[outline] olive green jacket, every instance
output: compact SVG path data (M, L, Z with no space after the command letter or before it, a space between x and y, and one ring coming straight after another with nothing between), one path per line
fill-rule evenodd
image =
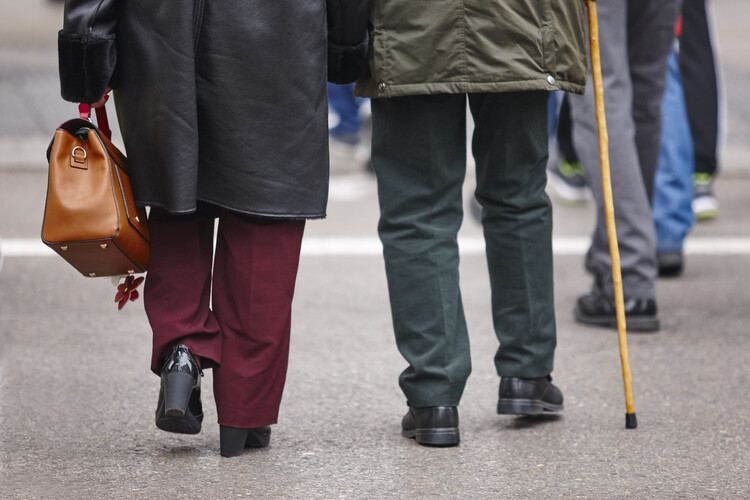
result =
M370 32L371 48L369 56L370 75L359 80L355 94L371 98L444 93L487 93L542 90L562 90L583 94L586 75L586 51L584 43L584 2L580 0L370 0Z

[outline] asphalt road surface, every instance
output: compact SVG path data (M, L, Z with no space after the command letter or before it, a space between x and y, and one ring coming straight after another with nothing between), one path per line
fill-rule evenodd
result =
M150 333L140 300L117 312L113 286L105 279L86 279L41 246L39 236L46 184L43 151L56 124L70 117L73 109L57 97L54 43L61 7L41 0L3 1L0 5L0 238L5 260L0 275L0 498L430 498L750 498L750 372L748 368L750 300L750 222L748 215L750 184L750 106L745 83L750 75L747 29L750 4L744 0L717 0L714 4L720 34L729 112L724 172L716 186L722 212L716 221L696 225L687 242L685 275L657 283L662 330L656 334L630 334L629 344L638 430L625 430L623 387L615 332L579 326L571 319L575 298L591 286L581 261L593 223L592 205L567 206L555 199L555 267L558 346L554 378L564 392L566 409L561 417L517 418L495 415L498 379L491 363L497 345L491 325L488 280L479 226L467 215L462 232L462 289L472 344L473 371L460 408L462 443L454 449L424 448L400 436L400 419L407 407L396 380L404 365L393 340L383 265L376 234L378 212L374 178L359 164L334 161L328 220L308 223L294 306L290 369L279 422L274 428L271 446L233 459L220 458L210 371L204 379L205 430L195 437L160 432L153 424L159 379L149 372ZM470 175L466 185L467 200L473 185Z

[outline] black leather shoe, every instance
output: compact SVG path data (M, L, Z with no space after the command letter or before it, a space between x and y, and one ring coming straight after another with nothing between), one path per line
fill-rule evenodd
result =
M457 407L453 406L433 406L435 407L414 408L410 407L408 413L402 418L402 436L414 439L421 445L441 446L454 446L459 444L460 438L458 426L459 422Z
M617 322L615 304L613 299L599 293L593 293L578 298L576 307L574 311L574 317L578 322L589 325L611 328L617 329ZM642 332L654 332L659 330L659 324L655 299L644 299L626 298L624 302L627 328L629 331Z
M682 273L684 265L683 252L661 252L657 254L658 268L658 273L660 277L677 277Z
M168 432L188 434L196 434L200 432L203 418L202 405L200 397L200 380L203 374L194 358L185 345L174 346L172 353L166 360L161 373L161 385L155 418L157 427Z
M559 388L552 384L550 375L545 377L532 378L502 377L499 388L499 397L497 409L497 414L522 415L538 415L548 412L559 412L563 410L563 397Z
M268 446L270 441L271 429L270 425L256 428L238 428L220 425L220 454L224 457L232 457L241 455L245 449L254 448L264 448Z

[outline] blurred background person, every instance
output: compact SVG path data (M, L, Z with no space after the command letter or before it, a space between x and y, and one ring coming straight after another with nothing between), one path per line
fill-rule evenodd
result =
M591 194L585 179L582 165L573 143L569 100L565 93L550 92L549 109L550 135L550 153L547 170L549 184L557 196L565 203L580 203L591 199Z
M654 332L659 330L655 283L658 272L656 235L650 203L660 149L661 103L664 90L667 58L674 38L674 27L679 11L679 0L625 0L597 2L600 30L600 48L609 142L614 208L620 253L626 320L630 331ZM581 160L586 181L596 201L596 223L591 245L585 257L586 269L594 275L591 292L578 298L574 312L575 319L580 323L611 328L617 328L611 265L602 191L595 106L592 85L590 79L584 96L569 95L575 148Z
M662 132L659 161L656 173L652 210L657 238L657 257L659 276L666 277L675 277L682 273L684 266L683 245L688 233L692 227L695 219L691 205L693 201L693 174L694 160L693 145L679 69L679 41L681 22L675 27L677 36L668 60L665 91L662 103Z
M369 109L367 99L354 96L354 84L340 85L328 83L329 110L333 113L335 121L329 129L329 149L332 161L348 165L354 164L368 166L367 170L371 172L369 139L368 135L370 130Z
M677 39L670 55L666 76L666 89L662 104L663 122L659 161L655 178L652 209L657 239L657 263L659 276L667 277L680 275L684 266L683 243L695 220L709 220L718 216L718 203L712 188L717 166L718 107L716 66L714 59L706 6L703 0L687 0L683 3L682 14L675 28ZM550 186L561 201L574 203L584 201L590 197L578 156L571 142L572 125L569 116L568 97L557 98L553 93L550 100L551 152L548 170ZM683 20L686 12L691 21L686 26ZM693 98L687 101L684 94L692 91ZM688 75L687 80L680 75L683 68Z
M679 66L689 121L694 152L694 173L693 177L694 193L692 208L698 221L715 219L719 212L719 202L714 193L713 184L718 171L719 104L720 100L717 73L717 60L714 54L714 34L711 28L707 0L683 0L682 11L682 35L680 39Z

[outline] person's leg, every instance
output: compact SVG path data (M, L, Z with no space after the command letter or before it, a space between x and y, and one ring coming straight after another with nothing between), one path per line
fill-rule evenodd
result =
M559 123L560 110L562 103L563 93L554 91L548 93L548 105L547 109L548 131L550 143L550 148L551 150L552 141L556 136Z
M608 130L614 210L620 253L623 289L626 300L626 316L630 330L654 331L658 329L655 298L655 282L657 274L656 237L649 201L640 167L633 116L632 85L628 63L627 2L598 3L600 32L607 35L600 38L600 44L605 104ZM583 165L586 180L596 201L597 218L591 246L586 257L586 268L594 274L594 285L591 294L579 297L574 313L576 320L582 323L615 328L617 324L614 306L614 290L604 207L598 148L599 143L592 83L589 77L586 95L569 95L573 122L574 145Z
M400 375L400 385L411 407L457 406L471 369L468 337L459 287L457 234L462 220L462 184L465 174L466 157L465 134L465 95L435 95L372 100L373 130L373 163L377 177L380 208L379 234L382 241L394 328L398 348L410 366Z
M627 2L601 2L598 7L600 30L608 35L600 38L600 46L609 143L614 208L621 260L623 286L626 297L655 298L656 260L656 237L647 194L643 182L635 139L635 126L632 115L632 88L628 66L627 39ZM596 118L592 83L589 77L585 96L569 95L574 126L573 131L575 147L583 164L586 180L596 201L597 219L589 257L603 293L613 297L612 275L601 181Z
M354 84L344 85L339 85L328 83L328 93L329 105L339 118L338 124L330 130L331 134L340 138L355 137L359 133L361 125L359 114L361 99L354 97L353 92Z
M657 235L659 271L660 276L674 276L681 273L683 265L682 253L684 240L694 221L691 205L693 194L692 189L693 153L692 144L680 79L677 49L670 54L668 66L666 89L662 103L664 124L661 141L661 152L657 169L652 211Z
M632 113L635 126L635 138L643 181L650 201L652 199L654 179L659 157L661 129L661 104L664 92L667 58L674 39L674 31L679 12L680 0L627 0L627 39L628 63L632 85Z
M483 208L482 220L492 293L493 322L500 345L495 357L497 373L502 377L536 378L549 375L552 371L556 337L553 290L552 233L552 207L545 191L546 180L547 144L545 109L547 96L546 92L518 92L501 94L470 94L469 99L475 125L472 147L477 169L477 185L476 196Z
M705 0L684 0L682 11L683 15L683 30L681 38L680 65L695 156L694 193L693 210L698 220L712 220L718 215L719 203L713 192L714 177L717 173L718 123L718 114L719 102L716 65L709 26Z
M286 376L291 322L291 308L305 223L301 220L283 221L256 218L221 210L214 268L213 301L214 312L223 332L222 364L214 369L214 390L219 424L236 428L255 428L276 423Z
M705 0L683 0L682 15L682 35L680 39L680 56L679 61L690 127L694 143L695 163L695 172L715 175L717 168L718 114L718 90L715 61L707 17Z
M569 99L565 93L560 108L560 113L558 129L558 138L562 159L569 163L580 163L579 159L574 146L572 136L572 122L570 109Z
M204 368L221 363L221 337L219 325L210 309L211 269L213 256L214 212L208 207L202 204L194 215L171 215L164 210L156 207L152 208L149 217L149 227L151 239L148 272L144 287L144 307L153 332L152 371L157 374L161 372L163 361L177 344L185 344L194 355L202 359Z
M559 113L556 117L556 135L549 141L550 147L548 165L548 182L556 194L565 202L577 203L590 200L590 193L584 177L582 166L574 147L572 140L572 123L568 95L560 92L560 104L555 110ZM549 95L559 94L557 92L553 92Z
M329 129L329 150L331 161L332 174L339 173L342 168L346 169L356 165L365 166L369 171L370 167L370 157L368 141L363 141L362 126L362 120L360 116L360 109L364 100L353 95L354 84L344 85L337 85L329 83L328 90L329 106L339 118L338 123Z

